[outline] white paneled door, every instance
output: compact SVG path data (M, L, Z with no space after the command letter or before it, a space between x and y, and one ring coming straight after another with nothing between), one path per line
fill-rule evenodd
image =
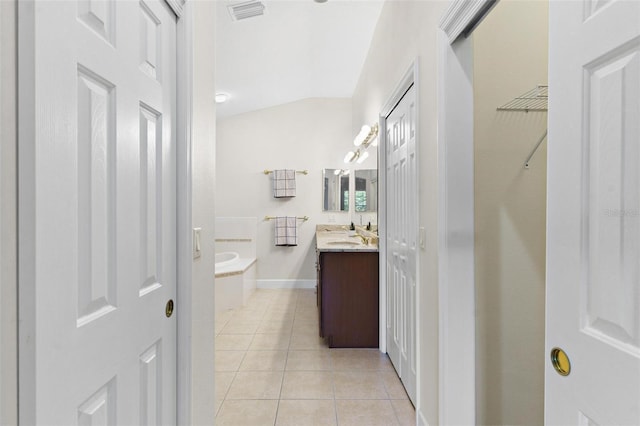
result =
M545 425L640 425L640 1L550 1L550 102L549 107L547 277L545 404Z
M162 0L118 1L22 1L21 12L21 112L32 117L21 117L20 176L20 415L22 424L63 425L156 425L176 423L176 314L168 316L167 303L176 296L176 16Z
M386 135L385 139L386 161L386 257L387 345L388 354L412 401L416 403L416 297L418 212L416 152L416 126L415 89L412 85L386 119Z

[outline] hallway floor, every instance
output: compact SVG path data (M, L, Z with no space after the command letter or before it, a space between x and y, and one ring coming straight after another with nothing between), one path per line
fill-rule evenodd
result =
M382 354L376 349L329 349L319 336L315 290L256 290L246 307L221 313L216 318L216 425L294 425L298 426L317 425L369 425L415 425L415 411L386 354Z

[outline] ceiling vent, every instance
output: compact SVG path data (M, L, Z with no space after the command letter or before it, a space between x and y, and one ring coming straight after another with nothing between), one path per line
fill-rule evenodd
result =
M253 1L244 2L231 5L228 6L229 13L234 21L237 21L263 15L265 8L264 4L259 1L255 1L251 0Z

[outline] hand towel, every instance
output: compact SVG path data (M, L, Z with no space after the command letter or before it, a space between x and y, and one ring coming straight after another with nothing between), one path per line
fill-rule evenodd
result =
M273 194L274 198L288 198L296 196L296 177L295 170L285 169L287 170L273 170Z
M275 218L275 246L297 246L297 217L279 216Z

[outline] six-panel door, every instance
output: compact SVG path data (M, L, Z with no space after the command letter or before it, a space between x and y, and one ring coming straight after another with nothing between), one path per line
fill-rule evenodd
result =
M24 424L137 425L176 424L176 315L165 316L165 305L176 293L176 18L170 8L161 0L119 1L73 1L39 1L23 7L23 18L32 13L34 32L34 135L30 161L35 173L34 181L22 180L21 196L32 197L33 216L31 257L22 262L32 262L34 274L20 283L32 289L34 317L29 319L31 340L20 347L30 353L21 355L21 414Z

